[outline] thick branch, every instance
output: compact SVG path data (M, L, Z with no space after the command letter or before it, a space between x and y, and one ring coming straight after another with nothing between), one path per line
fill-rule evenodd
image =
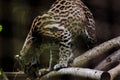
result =
M98 66L94 69L107 71L114 67L120 63L120 50L117 51L113 53L113 54L109 56L98 65Z
M73 76L85 78L89 79L100 80L110 80L110 78L111 78L109 73L104 71L95 70L86 68L64 68L58 71L53 71L43 76L40 80L62 80L59 78L61 78L65 75L71 75L68 77L72 76L71 77ZM20 80L26 80L27 76L23 73L25 72L6 72L5 74L9 77L13 78L11 79ZM70 80L72 80L71 78Z
M116 37L118 38L115 38L106 42L105 42L94 48L86 52L82 55L74 59L72 66L75 67L79 66L80 67L84 67L87 63L88 65L88 62L97 56L102 55L100 54L104 54L104 52L108 51L113 48L119 46L120 46L120 37Z
M51 80L51 78L54 80L54 79L57 80L60 78L61 75L66 75L77 76L85 78L93 79L98 80L110 80L110 74L107 72L96 70L84 68L64 68L58 71L54 71L49 73L41 78L40 80ZM58 76L59 76L59 77L55 77Z
M111 76L111 80L114 80L115 77L119 75L120 75L120 64L114 68L110 70L109 71L109 72Z

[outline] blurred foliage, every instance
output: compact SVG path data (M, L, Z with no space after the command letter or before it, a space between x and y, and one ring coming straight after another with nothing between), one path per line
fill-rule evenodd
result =
M3 28L1 24L0 27L0 32L1 32Z
M0 75L1 77L3 72L1 68L0 70Z

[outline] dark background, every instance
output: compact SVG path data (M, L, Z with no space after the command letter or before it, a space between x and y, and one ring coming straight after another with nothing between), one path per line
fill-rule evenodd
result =
M1 31L0 34L0 67L5 71L13 71L14 66L15 62L14 55L19 54L19 52L21 49L25 39L28 33L32 23L32 21L37 15L41 15L45 13L50 7L55 0L8 0L10 1L4 0L0 0L0 23L3 27L2 33ZM96 22L96 30L98 42L98 44L103 42L120 35L120 14L120 0L83 0L83 1L89 8L93 14Z

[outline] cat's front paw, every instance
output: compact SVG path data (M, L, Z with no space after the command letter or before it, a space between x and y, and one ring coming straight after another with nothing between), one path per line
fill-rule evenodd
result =
M66 68L67 66L67 64L57 64L54 66L54 70L58 70L62 68Z

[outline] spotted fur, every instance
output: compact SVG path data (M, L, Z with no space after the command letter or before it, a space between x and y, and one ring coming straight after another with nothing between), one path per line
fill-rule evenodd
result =
M68 63L72 57L74 53L74 51L72 47L74 46L74 42L76 38L77 37L82 36L83 39L88 47L92 45L90 44L93 44L95 40L95 22L94 22L92 13L90 11L84 4L81 0L57 0L51 7L47 13L42 15L43 16L37 16L34 20L31 27L30 32L29 32L23 47L21 51L21 56L26 56L31 55L32 58L35 54L35 53L36 52L32 53L29 51L33 49L30 47L33 47L34 49L39 48L41 40L41 38L47 37L52 38L54 38L57 42L58 40L59 48L59 60L58 64L55 65L54 68L53 67L49 69L58 69L65 67L68 67ZM34 60L30 60L30 63L28 60L28 64L30 64L31 61L35 61ZM39 45L38 47L38 43L39 41Z

